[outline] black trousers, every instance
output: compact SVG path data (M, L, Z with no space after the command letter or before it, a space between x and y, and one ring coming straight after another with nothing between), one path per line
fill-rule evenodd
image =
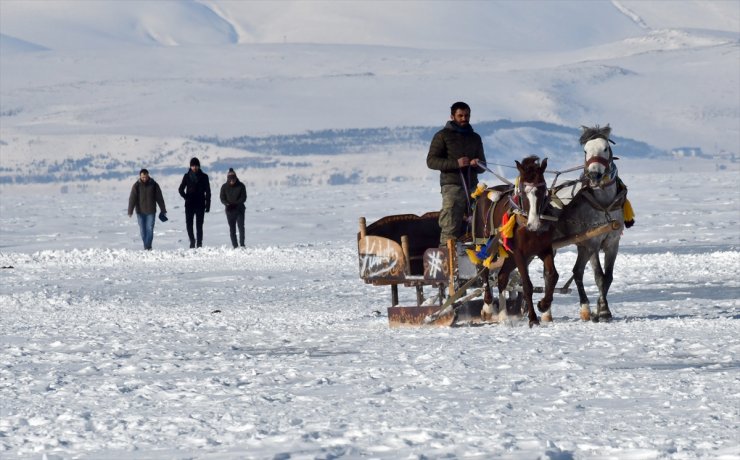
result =
M205 210L204 208L199 208L189 207L185 206L186 220L186 227L190 242L191 248L197 243L198 248L202 246L203 234L203 226ZM196 232L193 231L193 223L195 217L195 227Z
M245 246L245 207L238 207L238 209L230 210L226 209L226 215L229 228L231 241L234 248L237 248L237 242L236 229L238 226L239 236L239 246Z

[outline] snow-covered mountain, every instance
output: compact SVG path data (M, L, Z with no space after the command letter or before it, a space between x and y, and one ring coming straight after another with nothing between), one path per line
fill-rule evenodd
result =
M740 152L740 1L136 1L0 0L0 459L396 459L400 458L603 459L738 459L740 407L740 256L738 164L733 161ZM614 322L581 323L579 295L559 292L554 302L555 322L530 329L516 322L478 327L400 330L388 328L389 287L364 284L358 277L357 238L359 216L370 222L391 214L421 213L440 209L438 177L424 162L431 134L448 119L448 106L458 99L472 104L474 128L484 137L489 162L510 177L512 160L532 153L549 157L548 170L580 162L578 126L611 123L617 144L613 147L636 214L636 225L624 231L608 298ZM211 175L212 206L204 221L204 247L190 250L182 202L177 186L193 155ZM153 251L143 251L136 218L127 215L128 197L140 167L147 167L161 186L170 220L156 223ZM234 167L248 189L245 248L232 250L224 210L217 193L226 167ZM572 245L557 252L558 286L566 286L578 253ZM415 305L418 292L412 287L399 289L399 305ZM594 308L598 293L589 269L585 286ZM530 267L535 286L543 285L541 262Z
M423 159L430 134L445 122L451 102L462 99L473 105L473 125L483 130L489 157L506 163L530 153L554 156L566 164L578 155L577 134L578 126L611 123L616 135L646 147L618 152L622 156L662 155L678 148L731 160L740 152L740 2L595 1L347 2L296 1L276 2L185 1L181 2L83 1L32 2L5 0L0 5L0 179L3 183L126 176L143 164L163 172L187 164L188 155L201 154L218 170L233 158L242 158L244 165L277 165L284 177L302 176L297 182L319 183L338 172L362 180L378 175L369 165L394 152L391 169L402 168L407 178L427 175ZM419 128L412 140L402 138L410 126ZM310 152L313 158L296 160L295 151ZM322 155L332 155L331 167L326 168ZM77 168L96 162L92 172Z
M3 32L55 50L114 48L124 45L167 46L285 43L369 45L431 49L499 49L519 51L559 51L613 43L659 29L699 29L737 33L739 24L737 3L725 1L625 1L531 0L523 2L513 0L450 2L429 1L401 2L381 2L366 0L347 2L290 0L277 3L269 1L238 2L225 0L199 0L168 2L145 2L126 0L30 2L19 0L3 0Z

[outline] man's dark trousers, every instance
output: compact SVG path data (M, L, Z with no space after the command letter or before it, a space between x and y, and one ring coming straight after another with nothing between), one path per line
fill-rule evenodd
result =
M232 210L228 209L226 211L226 215L229 227L232 244L235 249L237 246L236 228L238 225L239 237L239 246L245 246L245 210L244 206L237 206L237 209Z
M186 220L186 226L190 242L190 247L201 247L203 238L203 226L205 210L204 208L196 208L185 206ZM193 220L195 216L196 233L194 236L193 227ZM195 239L197 234L197 240Z

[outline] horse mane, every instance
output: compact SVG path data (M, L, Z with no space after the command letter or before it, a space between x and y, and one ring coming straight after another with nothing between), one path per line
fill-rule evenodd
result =
M581 145L585 145L589 141L594 139L601 138L610 141L611 128L609 124L605 125L607 126L601 127L597 125L593 127L581 126L582 132L579 141Z
M532 156L525 157L522 161L521 165L525 168L531 167L532 165L539 166L540 160L539 156L534 155L530 155Z
M521 176L523 180L532 181L536 177L539 172L540 164L540 158L534 154L523 159L521 163Z

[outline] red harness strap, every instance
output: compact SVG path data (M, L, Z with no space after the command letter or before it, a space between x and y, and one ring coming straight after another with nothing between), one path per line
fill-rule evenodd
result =
M502 245L507 251L511 252L511 250L508 244L508 240L510 239L502 235L501 239ZM503 217L502 218L502 227L506 225L509 221L509 217L508 213L504 213Z
M585 167L587 168L590 164L594 163L598 163L603 165L608 168L610 165L610 160L602 157L597 156L593 156L586 161Z

